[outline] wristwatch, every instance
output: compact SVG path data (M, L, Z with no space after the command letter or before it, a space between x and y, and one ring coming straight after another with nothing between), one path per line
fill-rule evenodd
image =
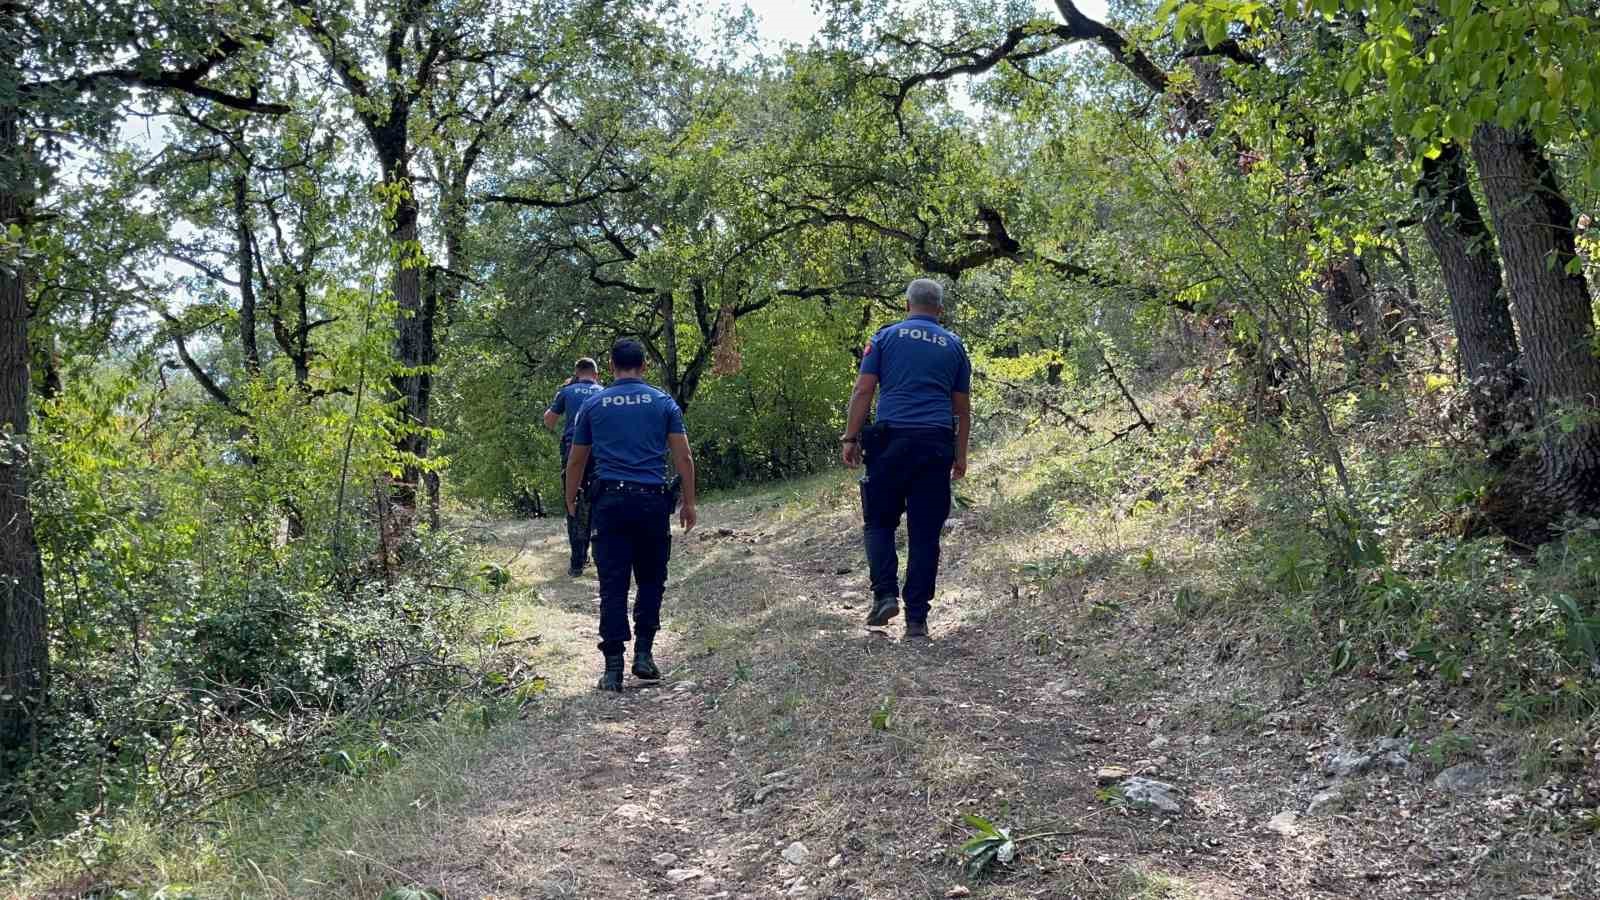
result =
M843 444L860 443L860 435L855 436L841 436L839 439L839 443Z

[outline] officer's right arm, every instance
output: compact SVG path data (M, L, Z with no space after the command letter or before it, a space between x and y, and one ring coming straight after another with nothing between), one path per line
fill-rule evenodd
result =
M576 507L577 499L592 450L593 434L591 424L591 416L587 414L589 403L577 410L574 425L573 444L571 448L565 478L565 494L566 506L569 515L576 515Z
M559 421L559 414L564 411L565 403L565 395L563 391L559 391L543 415L543 421L547 429L554 431Z
M971 427L971 417L970 394L965 392L953 392L951 396L953 411L957 421L955 455L950 475L952 481L959 480L965 476L968 463L968 449Z
M857 379L848 408L846 429L842 441L841 458L846 465L853 468L861 462L860 436L880 380L877 375L864 372Z

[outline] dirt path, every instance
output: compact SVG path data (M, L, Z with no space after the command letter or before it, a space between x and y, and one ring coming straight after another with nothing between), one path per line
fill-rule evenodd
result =
M543 599L520 624L546 636L538 662L553 687L503 753L486 758L465 801L433 820L426 850L392 865L453 898L637 897L990 898L1599 897L1600 867L1593 836L1555 836L1527 826L1540 795L1518 781L1489 741L1480 754L1486 785L1466 793L1439 789L1417 743L1373 756L1342 780L1323 773L1329 753L1374 743L1344 735L1347 706L1371 685L1312 696L1274 660L1275 647L1232 629L1226 616L1175 622L1171 610L1197 600L1171 594L1172 574L1142 563L1140 540L1108 524L1052 534L1000 496L958 516L948 538L932 645L900 642L898 621L886 633L862 629L864 580L849 483L843 476L802 490L713 504L696 534L677 538L659 658L669 674L659 687L630 680L622 698L596 693L594 581L562 575L563 538L555 524L493 524L492 550ZM1023 845L1017 859L977 881L963 874L952 851L972 833L961 814L975 812L1019 833L1064 832ZM1176 814L1138 807L1118 785L1127 774L1170 782L1182 807Z

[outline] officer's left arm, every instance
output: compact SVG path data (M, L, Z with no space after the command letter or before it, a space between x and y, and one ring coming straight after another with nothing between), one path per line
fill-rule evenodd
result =
M960 358L951 392L952 410L957 420L955 458L951 470L951 480L960 480L966 473L968 461L968 450L971 426L970 392L971 388L971 364L964 348L957 345L960 350Z
M668 442L675 469L680 478L681 502L679 514L681 523L685 531L692 529L697 521L696 472L691 450L685 432L668 433Z
M576 515L577 499L591 452L591 446L587 444L574 444L571 448L565 476L565 503L569 515Z

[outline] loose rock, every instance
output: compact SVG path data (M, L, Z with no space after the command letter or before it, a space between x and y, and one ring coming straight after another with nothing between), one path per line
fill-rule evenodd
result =
M1489 773L1480 766L1469 764L1459 764L1443 770L1433 780L1433 785L1436 789L1453 794L1466 794L1475 793L1485 787L1489 779Z
M794 865L802 865L806 863L809 858L809 850L803 842L796 841L787 846L782 853L782 858L786 861Z
M1341 778L1362 775L1380 766L1395 770L1405 770L1409 764L1410 743L1396 738L1385 738L1376 742L1370 750L1361 750L1347 747L1338 749L1329 754L1325 761L1323 769L1325 774Z
M1104 766L1097 769L1096 776L1097 783L1103 785L1112 784L1127 778L1131 773L1126 767L1118 766Z
M670 869L666 874L666 878L671 882L677 884L703 877L706 873L702 869L696 868L688 868L684 869Z
M1316 815L1320 813L1335 811L1343 807L1346 799L1344 791L1337 787L1322 790L1314 795L1308 805L1307 810L1307 815Z
M669 852L663 852L652 857L652 862L663 867L669 867L676 863L679 859L677 854Z
M1122 781L1119 787L1124 797L1130 805L1146 808L1152 808L1168 813L1175 814L1181 812L1181 802L1176 795L1176 787L1168 783L1135 776Z
M1287 837L1297 835L1300 830L1298 823L1298 814L1292 811L1283 811L1270 818L1266 824L1266 829Z

